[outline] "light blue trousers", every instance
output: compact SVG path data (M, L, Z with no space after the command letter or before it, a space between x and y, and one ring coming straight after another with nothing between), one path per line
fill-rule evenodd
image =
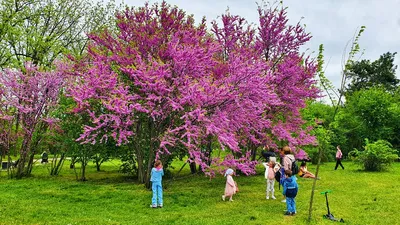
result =
M152 182L152 193L153 191L152 204L153 206L157 205L157 203L162 206L163 204L163 194L162 183L160 182Z
M287 197L286 198L287 211L292 213L296 213L296 203L295 198L291 198Z

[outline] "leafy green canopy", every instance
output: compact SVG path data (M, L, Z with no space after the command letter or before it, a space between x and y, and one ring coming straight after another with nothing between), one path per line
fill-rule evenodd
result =
M347 86L346 90L348 94L352 94L356 91L363 89L368 89L372 87L381 86L388 90L394 90L397 86L399 82L399 78L398 80L395 73L398 65L394 65L394 60L396 53L387 52L379 57L380 58L372 62L369 60L363 60L354 62L349 66L348 75L351 79L351 83Z
M112 2L105 6L101 3L94 3L89 0L70 1L68 0L52 0L34 1L24 0L20 1L10 0L1 0L0 5L0 68L23 68L26 61L30 61L35 65L50 67L54 60L66 54L81 55L84 50L88 42L87 33L98 30L114 21L112 17L115 7Z

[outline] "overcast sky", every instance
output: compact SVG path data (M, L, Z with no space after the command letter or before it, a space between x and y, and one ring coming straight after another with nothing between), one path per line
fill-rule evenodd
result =
M325 50L325 62L330 61L326 69L326 75L333 83L336 87L340 86L340 76L342 56L347 42L352 38L359 27L363 25L367 27L359 41L361 49L365 49L362 59L377 60L381 54L388 52L400 52L400 0L284 0L283 4L288 7L288 16L290 24L296 24L300 19L302 24L306 24L306 31L310 32L313 37L303 50L310 49L306 51L311 55L316 56L319 44L324 44ZM193 14L197 23L204 15L209 23L225 12L228 6L231 14L236 14L246 18L248 22L258 24L257 9L256 0L167 0L168 4L175 5L183 9L189 14ZM142 6L145 0L124 0L124 3L130 6ZM400 65L400 53L396 57L395 65ZM161 1L159 0L148 0L150 4ZM400 73L398 68L396 77L400 77Z

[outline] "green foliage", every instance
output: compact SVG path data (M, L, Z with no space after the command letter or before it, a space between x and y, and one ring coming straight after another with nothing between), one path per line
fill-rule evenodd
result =
M311 133L317 137L318 145L318 148L313 147L315 148L311 148L308 152L311 158L313 164L317 164L318 162L318 149L319 148L323 149L322 150L321 162L327 162L332 160L335 152L334 153L334 148L331 144L331 140L333 135L332 131L323 127L324 126L319 126L313 130Z
M392 106L393 98L391 94L380 88L373 88L371 89L357 92L348 99L346 106L352 113L358 116L365 124L371 133L377 134L378 139L385 137L392 134L389 130L384 130L391 122L393 117L391 113L388 109Z
M349 150L356 148L357 149L361 149L364 143L363 139L367 138L372 141L376 141L380 139L389 141L391 143L396 143L397 137L396 133L400 124L398 113L399 111L398 106L399 102L396 102L392 94L387 91L384 88L374 87L369 89L357 91L347 98L345 107L338 113L335 120L332 124L333 132L337 135L338 143L343 147L344 153Z
M347 61L345 62L345 66L344 71L345 75L346 75L352 64L355 60L354 60L356 56L360 53L359 39L364 31L365 31L366 26L361 26L357 33L352 40L352 43Z
M364 124L360 122L357 116L353 115L344 109L343 109L338 112L336 118L335 116L335 121L330 124L330 127L334 135L333 139L332 139L334 146L340 145L343 155L347 155L349 151L350 151L357 146L363 146L363 140L365 133L364 131L367 130L364 126Z
M86 180L85 173L85 168L90 159L97 153L99 153L97 147L90 144L83 145L76 141L79 137L83 130L83 125L87 118L78 114L72 113L72 111L75 106L75 102L70 97L66 97L64 94L60 94L60 102L57 108L54 113L54 116L60 119L59 126L60 132L55 133L55 135L51 137L55 143L54 154L58 154L63 153L70 157L74 159L72 163L73 165L77 162L82 164L81 170L79 172L79 178L77 173L75 178L82 180ZM102 147L98 149L104 149Z
M348 75L351 80L346 89L347 94L350 95L354 92L362 89L366 89L379 86L391 91L395 89L399 83L399 79L397 79L395 72L397 67L394 63L396 53L392 53L388 52L380 56L380 58L374 62L370 62L370 60L364 60L353 62L349 65L348 70Z
M309 155L311 159L313 164L317 164L318 160L318 148L322 148L322 155L321 162L325 162L333 160L334 152L334 146L331 144L334 137L334 133L330 130L329 126L333 118L334 109L333 106L329 105L319 102L313 102L309 101L311 102L307 102L307 106L301 111L302 118L306 120L308 126L314 126L314 129L310 133L317 138L318 146L305 146L304 149Z
M392 117L390 122L391 122L388 126L392 127L393 131L393 134L399 134L400 132L400 99L398 99L399 96L396 97L397 93L394 97L394 101L390 107L388 109ZM400 136L398 135L392 135L390 141L394 148L399 149L400 149Z
M75 1L61 0L27 1L3 0L0 3L0 50L0 68L10 67L15 68L21 68L26 61L31 61L36 65L49 67L54 60L66 54L81 55L86 47L88 41L87 34L100 29L105 26L113 22L113 15L116 8L113 0L106 5L100 2L94 3L88 0L79 0Z
M309 121L309 125L315 124L316 120L321 123L325 127L330 126L328 125L332 122L334 110L334 107L330 105L315 101L308 101L306 107L301 110L301 114L303 119Z
M116 145L115 141L109 139L107 142L99 143L96 146L95 152L93 156L92 157L93 163L95 163L98 171L100 171L100 168L103 163L112 159L116 157L118 152L120 152L122 148L123 149L125 150L122 152L125 152L126 146L121 147Z
M393 149L391 144L384 140L379 140L371 144L366 138L366 143L365 150L361 151L356 149L349 153L354 158L355 162L362 165L364 170L369 171L381 171L387 169L387 167L397 159L398 159L397 150Z
M136 176L136 178L138 174L137 161L136 155L134 151L131 143L130 143L125 147L125 151L120 151L118 155L118 158L121 159L121 163L122 162L119 168L119 172L126 174L130 176Z

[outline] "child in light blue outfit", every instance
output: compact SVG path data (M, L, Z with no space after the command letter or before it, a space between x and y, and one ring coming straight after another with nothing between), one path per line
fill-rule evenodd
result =
M163 207L163 196L162 181L162 177L164 174L162 163L159 159L154 164L154 168L152 168L150 181L152 182L152 190L153 194L152 199L152 203L151 207L153 208L157 208L157 206L161 208Z

